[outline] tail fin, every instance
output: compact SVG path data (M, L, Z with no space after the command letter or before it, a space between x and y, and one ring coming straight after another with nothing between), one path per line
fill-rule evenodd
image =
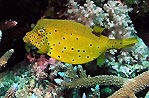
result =
M107 49L117 49L126 48L134 45L138 42L137 37L131 37L133 38L121 39L110 39L107 46Z
M126 47L130 47L136 44L138 41L137 37L131 37L133 38L123 39L122 42L122 48Z

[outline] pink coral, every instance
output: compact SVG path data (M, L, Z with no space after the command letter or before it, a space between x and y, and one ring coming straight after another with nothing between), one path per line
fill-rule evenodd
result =
M34 72L36 77L40 79L46 78L47 77L47 73L44 71L49 68L48 67L49 64L50 66L49 70L51 67L52 69L55 68L57 60L56 62L56 59L52 58L46 58L45 55L40 55L40 57L38 58L33 57L29 54L28 56L27 54L27 57L32 64L33 62L33 67L32 65L33 69L33 73Z
M48 59L45 58L45 55L40 55L40 58L37 59L37 65L40 66L40 67L43 71L47 66L49 64Z
M54 65L56 63L56 59L52 58L49 58L49 64Z
M32 57L29 53L26 58L31 62L33 62L37 59L34 57Z

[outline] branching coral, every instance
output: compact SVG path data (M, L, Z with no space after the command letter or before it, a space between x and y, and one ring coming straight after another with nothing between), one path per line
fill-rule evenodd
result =
M87 77L81 78L74 80L76 81L68 82L69 83L64 82L63 85L69 88L72 88L85 87L93 86L97 84L104 85L114 85L121 86L126 79L118 77L111 75L107 76L109 75L100 75L102 76L89 77L91 76Z
M136 93L144 89L149 86L149 71L147 71L138 76L134 78L129 80L130 81L126 81L122 87L123 88L121 88L109 97L110 98L138 98L135 96L135 92Z
M105 17L106 15L107 14L103 14L103 12L102 8L98 7L97 8L93 1L88 0L85 2L87 3L83 5L85 6L79 6L76 1L75 3L74 0L71 0L69 1L70 5L68 11L69 19L72 19L82 23L90 27L90 26L95 25L93 21L94 21L94 20L97 16L102 17ZM104 20L101 18L100 18L102 22Z
M77 75L72 66L68 66L68 72L66 72L66 77L63 78L69 78L70 80L69 82L65 81L62 82L62 83L65 87L72 88L77 88L86 87L93 86L97 84L104 85L113 85L122 86L122 84L128 79L117 77L118 76L108 75L102 75L93 77L87 76L85 71L83 70L82 66L78 66L77 69L79 71L79 75L77 79L76 76ZM63 80L67 80L69 79L65 79ZM72 77L73 75L73 79Z
M119 87L122 87L108 98L136 98L135 96L135 92L136 93L143 90L144 89L149 86L149 71L147 71L136 77L131 79L124 78L116 76L110 75L101 75L93 77L88 76L88 78L86 75L83 69L79 65L78 70L80 70L79 75L80 75L79 78L75 79L69 79L72 80L68 82L64 80L61 84L68 88L79 88L92 86L97 84L102 85L115 85ZM63 78L67 78L69 77L69 73L67 73L70 72L71 71L66 72L66 77ZM73 73L70 73L72 77L72 74L76 75L76 73L77 72L73 71ZM69 66L68 69L75 70L72 68L74 67Z
M0 59L0 70L1 68L1 67L5 67L6 64L8 60L14 52L14 49L12 49L8 50Z

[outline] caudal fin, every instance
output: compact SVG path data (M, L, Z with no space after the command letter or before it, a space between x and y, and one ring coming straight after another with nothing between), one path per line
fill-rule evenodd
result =
M137 37L134 37L130 38L124 39L122 40L122 44L121 48L125 48L130 47L136 44L138 41Z
M110 39L108 43L107 47L108 51L110 49L118 49L125 48L135 45L138 41L137 37L131 37L133 38L121 39Z

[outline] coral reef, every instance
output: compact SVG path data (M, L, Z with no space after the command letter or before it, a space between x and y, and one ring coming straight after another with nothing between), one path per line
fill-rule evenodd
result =
M104 4L102 8L95 5L93 1L87 0L83 7L81 6L72 0L69 1L70 5L68 11L68 15L69 19L73 19L74 20L82 23L90 27L94 25L96 25L103 26L109 30L110 31L106 32L109 37L109 38L114 39L127 38L133 36L135 36L136 32L136 31L133 26L132 22L128 14L128 12L132 11L132 9L127 7L128 6L119 1L113 1L109 0L106 4ZM148 55L149 53L148 48L140 38L138 38L139 41L137 45L128 49L123 49L119 51L115 50L111 50L107 53L106 54L106 58L105 65L107 65L111 66L117 70L117 71L121 69L123 70L124 67L128 67L129 71L131 70L131 72L127 73L126 76L129 76L130 73L137 69L145 67L148 65ZM136 64L136 63L139 65L131 66L129 65ZM88 17L83 17L86 16Z
M66 72L66 78L71 78L72 76L76 79L70 79L70 81L68 82L64 82L65 80L60 84L62 84L68 88L75 88L88 87L96 84L105 85L113 85L120 86L121 88L109 97L107 98L129 98L127 97L132 98L136 98L135 93L136 93L144 89L149 86L149 71L147 71L136 77L131 79L128 79L116 76L108 75L103 75L92 77L88 76L87 78L85 71L82 68L82 66L78 66L78 68L80 75L78 79L77 79L73 76L77 74L76 73L72 66L71 65L68 69L68 72ZM73 74L72 72L73 70Z
M0 97L5 98L108 98L148 98L149 78L149 50L147 45L148 39L147 37L148 35L147 23L149 23L147 19L148 9L148 1L146 0L143 1L139 0L71 0L61 0L63 1L55 0L49 0L37 1L33 0L27 1L20 1L17 3L13 2L13 7L11 7L13 11L15 7L22 12L18 15L13 13L11 17L10 8L6 9L5 13L2 13L1 9L6 8L3 6L10 5L6 1L2 0L0 2L1 7L0 11L2 15L0 17L1 21L0 22L0 88ZM117 39L128 38L132 37L137 36L138 43L134 46L123 49L117 50L113 49L108 51L104 53L105 59L104 65L98 66L98 58L90 62L80 65L69 64L55 59L41 52L35 47L30 44L24 44L22 38L24 37L25 33L32 29L33 29L32 24L34 24L41 18L51 18L71 20L82 23L83 24L90 28L94 28L96 26L101 26L103 31L102 34L112 39ZM98 32L92 32L99 37L101 35L95 34ZM8 14L7 19L3 16ZM136 19L139 19L140 23L137 22ZM10 21L2 22L6 20L11 20ZM32 7L33 3L36 5ZM46 38L45 43L48 42ZM25 8L28 12L24 11ZM27 8L24 6L27 4ZM25 47L27 52L26 54Z
M104 11L102 9L102 8L96 6L93 1L88 0L85 2L87 3L83 5L85 6L79 6L79 4L73 0L70 0L69 3L70 6L68 8L68 18L82 23L89 27L95 25L94 20L97 19L98 16L99 18L98 22L99 20L100 22L100 26L103 26L103 21L105 16L106 18L107 14L104 14Z

